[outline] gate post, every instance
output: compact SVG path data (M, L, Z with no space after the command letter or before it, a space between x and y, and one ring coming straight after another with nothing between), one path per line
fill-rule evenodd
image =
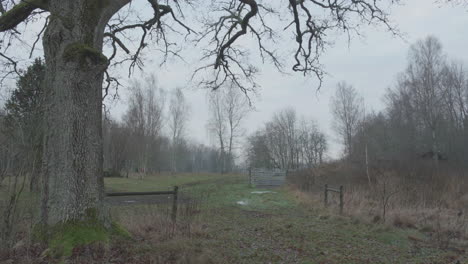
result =
M341 184L340 189L340 194L339 192L340 198L340 214L344 213L343 212L344 202L343 186Z
M175 186L174 189L173 198L172 215L172 220L175 224L176 221L178 205L178 186Z
M324 199L324 204L326 208L328 205L328 184L325 184Z

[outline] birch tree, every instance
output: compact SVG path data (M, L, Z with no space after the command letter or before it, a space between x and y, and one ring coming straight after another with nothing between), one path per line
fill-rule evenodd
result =
M180 145L181 146L184 135L186 129L186 125L189 117L189 106L186 100L181 88L177 88L173 91L172 91L169 108L169 126L171 137L172 142L171 165L171 169L172 173L177 173L177 168L178 149Z
M228 134L227 151L227 170L231 171L234 164L233 165L234 158L235 160L234 152L237 148L238 140L243 134L242 121L246 118L248 114L251 109L249 103L247 99L235 85L231 85L223 91L224 93L224 101L223 106L225 114L227 125Z
M221 173L226 173L226 143L227 131L228 129L226 125L226 114L224 110L223 101L223 97L221 91L215 91L209 94L208 99L210 111L210 115L207 126L209 131L215 138L217 142L219 151L219 158L221 166Z
M211 132L217 139L219 146L220 156L223 166L223 171L231 171L234 164L235 154L239 138L243 135L242 121L246 118L251 109L248 100L234 84L229 85L229 86L209 94L210 118L208 122L208 126Z
M158 89L154 75L150 76L142 83L135 80L130 90L129 106L127 111L124 116L125 123L131 132L132 142L132 156L134 157L133 168L137 169L141 177L147 172L150 162L152 149L156 147L157 138L161 136L163 123L163 112L165 101L165 95L163 89Z
M348 157L352 156L353 151L351 142L358 129L359 123L363 116L363 98L359 96L355 88L345 82L339 82L335 94L331 100L331 108L334 119L333 121L333 125L337 132L341 137L345 146L345 152Z
M407 69L405 73L406 77L406 84L412 92L411 96L418 115L430 132L431 144L431 149L434 161L437 165L439 149L437 129L443 113L442 108L444 95L446 90L442 88L443 70L446 64L445 57L442 51L442 46L439 40L433 36L430 36L425 39L417 42L411 46L409 53L409 60Z

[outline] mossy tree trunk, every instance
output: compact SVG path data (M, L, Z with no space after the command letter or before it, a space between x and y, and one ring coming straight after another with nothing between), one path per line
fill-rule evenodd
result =
M45 131L43 161L43 191L41 213L42 224L53 226L59 223L84 220L91 214L98 217L103 223L108 223L105 207L103 203L102 148L102 89L103 75L107 65L107 59L102 53L103 40L105 25L111 17L127 1L111 0L48 0L48 8L51 14L50 21L43 38L43 43L46 63L45 94Z

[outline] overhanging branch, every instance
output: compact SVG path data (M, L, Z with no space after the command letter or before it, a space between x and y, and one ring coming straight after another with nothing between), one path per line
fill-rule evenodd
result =
M35 9L39 8L39 5L35 4L31 1L32 2L27 2L23 1L7 11L2 13L0 17L0 32L2 32L14 29L18 25L27 19Z

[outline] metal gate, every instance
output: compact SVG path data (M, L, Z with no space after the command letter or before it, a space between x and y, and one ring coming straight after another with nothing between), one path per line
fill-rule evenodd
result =
M286 181L286 171L278 169L270 170L272 169L261 169L257 168L255 169L251 169L249 172L250 185L253 186L259 187L264 186L279 186L283 185Z

